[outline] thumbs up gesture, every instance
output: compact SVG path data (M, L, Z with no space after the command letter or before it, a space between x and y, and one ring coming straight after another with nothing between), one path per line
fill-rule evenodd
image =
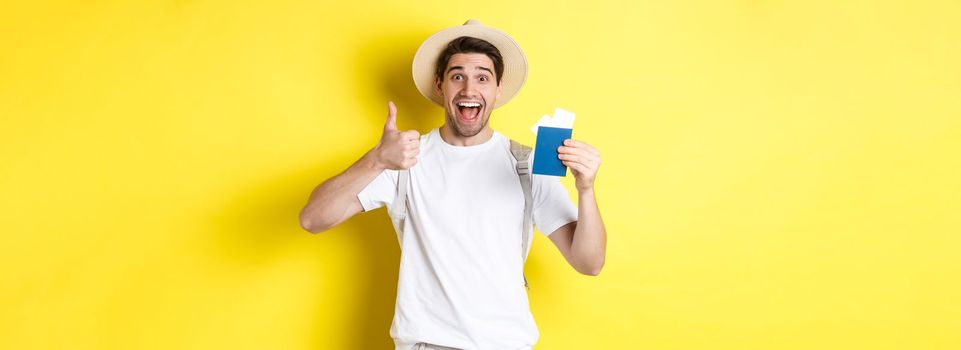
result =
M415 130L399 131L396 126L396 107L392 102L388 102L388 114L381 139L373 151L378 164L384 169L399 170L408 169L412 167L416 164L420 143L420 134Z

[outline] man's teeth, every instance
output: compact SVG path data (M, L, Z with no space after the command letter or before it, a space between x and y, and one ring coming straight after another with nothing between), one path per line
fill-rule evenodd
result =
M479 103L473 102L462 102L457 104L459 105L457 106L464 107L479 107L480 105Z

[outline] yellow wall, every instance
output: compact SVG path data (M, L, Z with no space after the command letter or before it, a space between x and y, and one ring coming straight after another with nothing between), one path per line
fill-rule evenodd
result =
M384 210L359 216L328 233L312 236L298 227L297 215L312 187L348 165L378 140L389 98L397 102L399 126L425 132L441 123L441 111L419 96L409 78L409 63L419 42L435 31L474 17L511 33L529 55L530 79L516 99L493 114L493 126L509 136L532 144L531 124L558 105L579 113L574 136L597 146L605 157L596 188L609 232L608 264L599 278L578 275L543 236L538 236L528 267L533 311L542 333L539 349L961 349L961 67L961 3L954 1L775 1L524 2L510 1L424 3L361 1L177 1L3 2L0 9L0 349L386 349L400 252Z

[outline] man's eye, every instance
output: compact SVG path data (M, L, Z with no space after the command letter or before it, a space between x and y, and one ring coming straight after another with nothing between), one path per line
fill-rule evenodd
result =
M457 80L461 80L462 78L462 76L458 74L457 74L453 76L452 79Z
M488 81L488 77L484 76L481 76L480 79L482 81Z

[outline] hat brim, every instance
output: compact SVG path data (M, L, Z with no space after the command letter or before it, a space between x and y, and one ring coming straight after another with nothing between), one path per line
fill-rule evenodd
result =
M526 80L527 74L527 63L525 55L519 46L509 35L496 29L482 25L478 22L472 20L460 26L445 29L430 36L421 44L414 57L412 67L412 72L414 83L421 94L438 105L444 106L443 96L436 94L434 87L437 58L452 40L464 36L473 37L487 41L496 47L500 52L503 59L504 67L500 84L502 88L501 94L492 108L497 108L507 103L518 93Z

